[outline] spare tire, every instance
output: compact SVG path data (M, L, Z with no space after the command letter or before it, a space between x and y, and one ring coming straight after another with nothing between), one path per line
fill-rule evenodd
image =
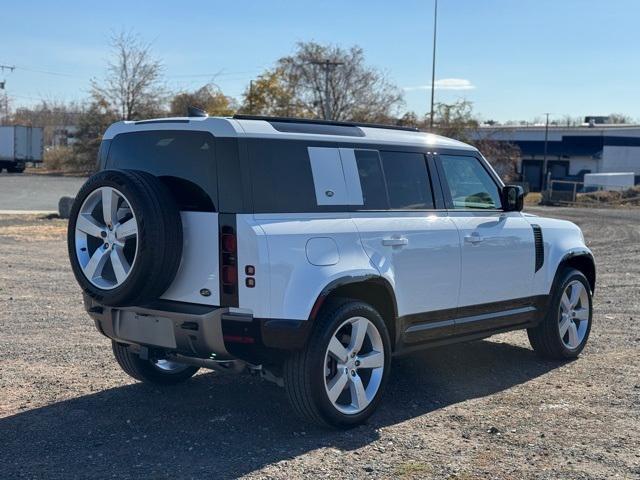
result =
M67 239L70 262L76 279L85 292L100 303L113 306L143 305L158 298L166 291L175 277L182 256L182 226L179 211L171 194L161 181L148 173L130 170L103 170L92 176L83 186L76 197L70 216Z

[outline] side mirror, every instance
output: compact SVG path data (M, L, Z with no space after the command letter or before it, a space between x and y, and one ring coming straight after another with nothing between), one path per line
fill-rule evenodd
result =
M502 197L503 207L504 211L522 211L524 203L524 190L521 186L517 185L506 185L503 189L502 193Z

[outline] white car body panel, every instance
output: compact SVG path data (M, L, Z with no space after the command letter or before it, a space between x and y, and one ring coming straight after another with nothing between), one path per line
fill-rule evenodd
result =
M266 236L268 248L270 275L270 288L269 299L265 304L270 306L269 314L265 313L264 318L307 320L316 300L326 286L335 280L351 276L378 275L378 271L372 264L362 248L354 223L349 214L332 213L328 214L254 214L255 224L260 226ZM337 247L338 262L329 262L325 265L313 265L308 258L308 241L331 238ZM336 255L330 255L334 260Z
M593 258L592 253L585 243L582 233L578 226L568 221L550 218L530 216L526 215L526 220L531 224L539 225L542 229L544 249L544 262L543 266L534 276L532 288L532 295L545 295L550 293L558 267L562 260L569 256L582 254L586 254Z
M304 140L324 142L344 142L346 137L335 135L284 132L277 131L268 121L260 120L237 119L221 117L176 117L141 121L123 121L112 124L104 134L103 140L109 140L121 133L137 131L166 130L184 130L207 131L217 137L241 137ZM386 130L381 128L359 127L365 136L360 137L349 137L349 143L401 145L435 148L452 148L476 152L475 148L467 144L448 138L422 132L395 130Z
M270 318L271 313L270 306L271 271L272 269L266 235L260 224L255 221L253 214L237 214L236 219L238 246L238 269L239 307L259 318ZM248 265L255 266L255 287L249 288L246 284L247 275L244 268Z
M519 212L487 212L457 211L453 210L449 214L459 233L462 259L460 295L458 307L530 297L535 264L535 248L532 228Z
M366 253L377 270L394 288L399 316L457 307L460 278L460 249L457 231L454 224L445 212L399 212L359 212L352 215Z
M174 281L160 299L209 305L220 305L219 278L218 231L218 214L206 212L181 212L183 235L183 242L182 259ZM210 296L204 296L200 293L203 288L210 292Z

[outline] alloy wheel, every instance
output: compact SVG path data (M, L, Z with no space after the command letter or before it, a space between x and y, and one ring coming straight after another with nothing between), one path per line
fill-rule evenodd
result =
M325 355L325 368L324 383L327 396L335 408L342 413L351 415L360 413L373 401L380 387L382 381L385 363L384 347L381 335L375 325L365 317L352 317L342 323L332 336L328 345Z
M95 286L101 289L108 290L118 287L128 278L135 262L138 246L138 224L131 205L123 193L112 187L105 186L94 190L84 201L77 216L75 230L75 248L78 261L86 278Z
M584 339L587 332L590 316L590 305L587 291L583 283L575 279L567 285L561 298L559 310L559 333L563 343L566 347L572 350L577 349Z

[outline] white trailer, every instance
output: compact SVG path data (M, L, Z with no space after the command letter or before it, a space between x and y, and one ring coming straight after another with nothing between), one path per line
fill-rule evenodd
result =
M584 186L585 190L625 190L633 187L635 183L635 176L634 172L621 172L617 173L590 173L584 175Z
M23 171L27 162L36 163L42 162L43 156L43 128L39 127L21 126L0 126L0 173L4 167L11 173L18 173Z

